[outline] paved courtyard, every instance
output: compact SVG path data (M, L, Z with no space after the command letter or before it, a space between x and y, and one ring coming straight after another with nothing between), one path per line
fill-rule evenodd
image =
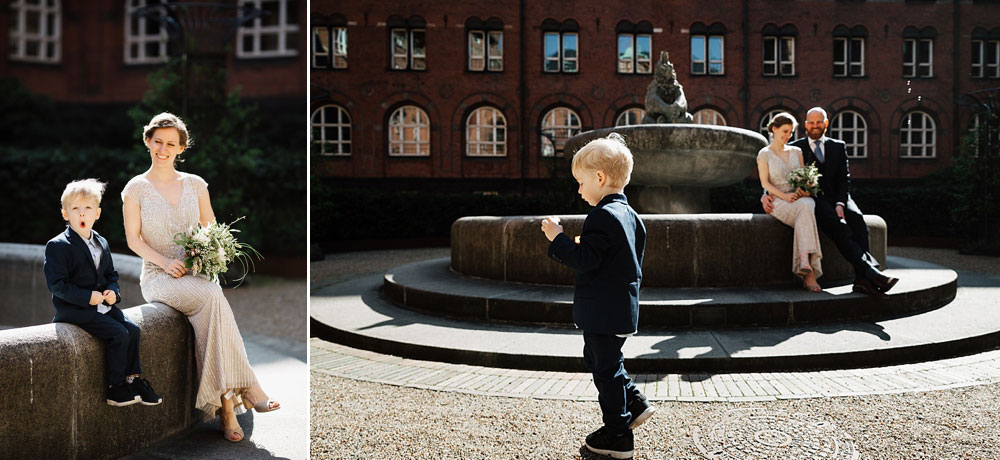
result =
M973 355L916 364L839 371L729 374L641 374L634 377L661 409L649 422L636 430L636 458L660 459L675 458L1000 458L1000 414L1000 351L989 351ZM310 342L312 401L312 458L601 458L581 449L583 437L601 424L595 391L587 374L512 370L419 361L372 353L314 339ZM312 264L312 291L364 273L378 272L403 263L448 255L447 248L338 254ZM955 251L891 247L890 255L928 261L955 269L962 276L1000 287L1000 259L959 255Z

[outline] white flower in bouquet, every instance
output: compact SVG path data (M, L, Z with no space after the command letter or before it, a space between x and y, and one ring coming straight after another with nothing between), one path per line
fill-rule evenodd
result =
M243 275L235 281L241 282L253 266L253 256L260 260L261 256L254 248L247 244L238 242L234 234L240 231L230 226L244 217L242 217L229 224L215 222L205 226L198 225L189 227L187 231L175 235L174 242L182 246L185 253L185 266L195 274L204 273L213 281L217 281L220 274L227 271L227 264L237 260L244 267Z
M788 183L795 189L801 189L807 192L812 196L819 196L822 192L819 186L819 179L822 175L814 163L810 163L808 166L796 169L790 172L788 178Z

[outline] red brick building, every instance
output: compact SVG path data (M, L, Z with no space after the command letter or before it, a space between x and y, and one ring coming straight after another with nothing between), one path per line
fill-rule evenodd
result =
M487 189L493 184L549 177L553 168L567 169L559 141L574 132L632 121L638 117L659 51L668 50L692 112L701 120L758 130L774 111L789 111L801 119L810 106L822 106L831 114L832 136L849 141L855 178L917 178L949 165L964 135L976 122L968 105L969 93L1000 87L1000 3L993 1L810 1L798 0L579 2L567 3L500 0L488 2L347 2L316 0L311 3L311 101L313 136L320 155L311 162L314 173L328 177L409 181L421 178L449 179Z
M0 9L0 23L5 30L0 35L0 46L7 51L0 60L0 75L14 75L32 92L44 94L61 103L99 104L133 103L139 100L148 87L146 78L150 72L167 59L169 46L167 29L154 21L131 17L130 13L140 8L165 3L159 0L10 0L7 7ZM236 32L230 42L231 50L226 57L228 87L242 86L241 96L256 99L279 99L300 101L305 98L306 62L306 2L293 0L240 0L238 4L255 6L268 14L247 23Z

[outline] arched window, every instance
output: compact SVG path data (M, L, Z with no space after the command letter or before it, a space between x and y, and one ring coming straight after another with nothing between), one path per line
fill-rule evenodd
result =
M466 152L468 156L505 156L507 152L506 147L506 121L501 111L492 107L481 107L471 112L466 121Z
M321 155L351 155L351 121L347 110L337 105L326 105L313 112L312 118L313 142L319 145Z
M698 124L713 125L726 126L727 123L723 115L714 109L706 108L696 111L693 116L694 123Z
M389 156L428 156L430 147L430 126L429 119L425 111L416 106L408 105L396 109L389 118Z
M542 120L541 133L542 156L563 156L563 148L566 140L580 132L581 128L581 124L580 119L576 112L566 107L557 107L546 113Z
M161 4L161 0L126 0L124 61L128 64L140 64L166 62L167 58L167 43L168 37L166 28L161 26L158 20L132 16L135 11L148 6Z
M637 125L642 123L642 120L646 114L644 108L634 107L625 110L620 113L616 119L615 126Z
M935 123L930 115L924 112L918 111L911 111L902 120L900 128L901 145L900 152L900 157L921 158L931 158L936 157L936 128Z
M864 118L860 113L850 110L845 110L836 114L830 124L830 137L844 141L846 144L846 153L848 157L855 158L863 158L867 157L867 124Z

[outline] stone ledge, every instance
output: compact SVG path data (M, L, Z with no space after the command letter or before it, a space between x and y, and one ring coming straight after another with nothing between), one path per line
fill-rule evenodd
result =
M641 216L647 229L647 241L643 265L643 287L749 287L786 286L800 283L791 271L793 230L767 214L658 214ZM573 285L574 271L547 258L548 241L540 230L541 216L488 217L488 216L458 218L451 227L451 268L462 275L505 281L559 285ZM839 253L831 239L821 234L823 276L821 283L853 279L853 269ZM866 218L872 255L884 266L886 262L886 223L880 217L869 214ZM580 215L559 216L568 235L579 235L585 216Z
M56 323L0 331L0 361L4 362L0 387L0 451L8 458L116 458L149 446L183 431L201 420L193 406L197 385L193 331L183 314L162 304L146 304L124 310L126 316L140 327L143 374L165 401L159 406L132 405L125 407L113 407L106 404L104 374L104 344L75 325Z
M0 458L104 459L122 457L180 433L202 420L194 405L197 383L193 330L184 315L163 304L144 304L124 309L125 315L140 327L143 374L165 401L159 406L134 405L114 408L106 404L104 374L104 344L75 325L51 322L54 312L42 269L44 245L0 243L0 285L7 294L0 316L4 328L0 332ZM143 302L138 282L142 259L133 256L112 254L119 274L124 307Z

